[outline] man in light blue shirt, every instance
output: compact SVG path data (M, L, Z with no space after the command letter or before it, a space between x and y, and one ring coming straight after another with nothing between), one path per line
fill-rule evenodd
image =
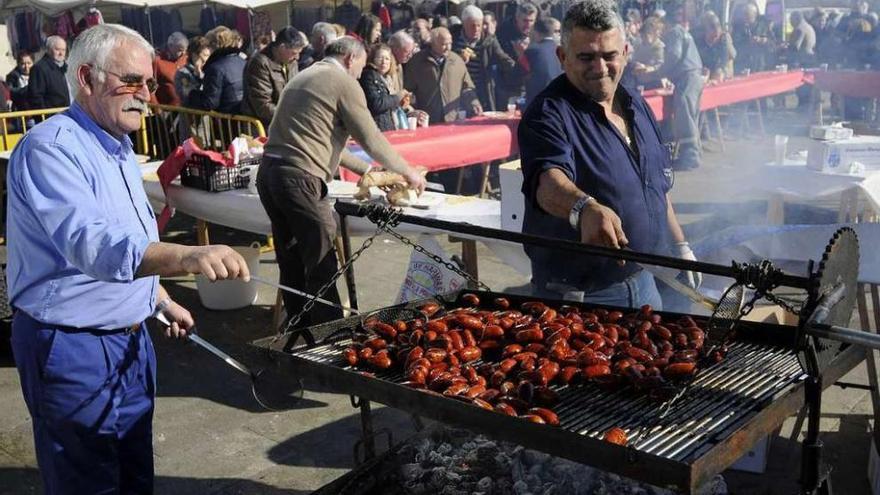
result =
M68 62L67 82L74 101L69 109L32 128L12 152L8 172L8 286L11 304L14 308L12 343L24 397L33 421L37 457L46 493L152 493L153 474L151 421L155 395L155 354L143 320L160 311L172 322L167 334L182 338L194 322L189 312L169 298L158 277L199 272L211 279L250 278L245 261L228 246L191 247L160 242L154 216L142 186L141 177L128 134L138 130L155 84L152 67L153 49L139 34L125 27L106 24L88 29L75 40Z

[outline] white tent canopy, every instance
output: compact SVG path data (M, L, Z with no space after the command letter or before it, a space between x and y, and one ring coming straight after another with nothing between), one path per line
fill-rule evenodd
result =
M99 7L105 5L123 5L147 7L164 7L174 5L180 5L202 3L203 0L82 0L0 0L0 10L5 10L30 7L52 17L71 9L94 6ZM273 4L281 3L286 0L212 0L212 3L237 7L254 9Z

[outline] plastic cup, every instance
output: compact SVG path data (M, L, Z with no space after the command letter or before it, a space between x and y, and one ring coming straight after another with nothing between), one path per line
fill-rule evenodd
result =
M418 117L408 117L407 119L408 123L408 127L411 131L417 128L418 121Z
M776 165L780 166L784 165L787 152L787 145L789 137L782 135L776 135L774 140L775 162Z

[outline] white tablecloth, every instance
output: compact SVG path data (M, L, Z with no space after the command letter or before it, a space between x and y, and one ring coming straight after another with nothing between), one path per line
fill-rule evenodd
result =
M825 248L835 231L844 225L838 224L822 225L748 226L731 227L702 240L693 247L698 258L705 261L728 265L731 260L745 262L768 259L776 261L785 269L790 267L794 275L805 275L806 262L809 260L820 261ZM856 230L859 240L859 270L858 281L866 283L880 284L880 251L876 247L880 242L880 223L862 223L848 225Z
M869 202L874 210L880 212L880 171L875 170L859 175L837 174L822 173L814 170L807 169L805 163L788 161L786 165L780 166L770 165L752 169L746 173L742 183L763 192L779 194L789 198L805 200L818 198L837 194L855 188L862 192Z
M239 189L217 193L208 192L182 186L175 182L168 189L168 204L183 213L212 223L259 234L271 235L271 223L257 195L245 189ZM453 222L463 222L490 228L500 228L500 201L430 192L426 192L425 196L433 206L428 209L404 208L404 214ZM150 162L142 166L145 190L156 211L160 211L166 200L155 172L161 162ZM367 219L351 217L349 221L350 231L355 234L373 232L375 228ZM328 186L332 197L344 197L346 193L352 191L351 183L335 181ZM402 224L395 230L408 234L434 234L443 232L414 225ZM494 250L493 244L498 244L497 249L506 252L506 248L499 246L506 243L487 243Z

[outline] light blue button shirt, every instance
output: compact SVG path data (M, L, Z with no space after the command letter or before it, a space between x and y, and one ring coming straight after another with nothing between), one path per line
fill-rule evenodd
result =
M10 301L13 306L43 323L104 330L119 329L142 321L152 314L158 287L158 276L134 278L148 244L159 240L155 216L143 188L141 175L129 137L117 139L99 127L76 102L69 109L32 128L16 146L11 156L7 175L8 203L7 233L8 245L7 279Z

